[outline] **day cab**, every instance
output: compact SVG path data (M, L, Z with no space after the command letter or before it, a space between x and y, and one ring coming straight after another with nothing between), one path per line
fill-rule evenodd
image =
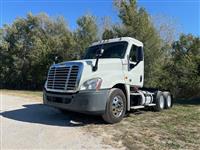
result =
M90 114L101 115L106 122L111 123L116 123L122 120L125 114L129 112L132 109L137 109L151 107L157 111L170 108L172 105L172 97L169 91L161 91L157 89L143 87L144 83L144 58L143 43L133 38L127 37L104 40L93 43L86 51L85 55L82 60L68 61L54 64L50 67L44 89L44 94L43 96L44 104L55 107L61 110L66 110Z

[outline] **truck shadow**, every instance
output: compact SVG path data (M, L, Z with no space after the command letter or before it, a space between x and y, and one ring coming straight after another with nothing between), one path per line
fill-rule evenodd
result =
M27 105L23 105L24 108L1 112L0 115L6 118L11 119L18 121L30 123L33 123L47 125L57 126L76 127L84 126L90 124L98 125L101 124L106 124L100 116L89 115L72 112L68 111L70 112L63 113L57 109L41 104L31 104ZM175 100L174 104L189 105L200 105L200 98L196 98L196 99L185 100L181 99L179 100ZM129 117L129 114L132 114L139 115L152 110L147 110L143 109L139 111L132 111L125 117Z
M32 104L28 105L23 105L24 108L20 109L13 110L9 111L2 112L0 115L1 115L6 118L24 122L40 124L56 126L69 126L67 127L83 126L89 124L105 124L101 117L83 114L72 112L68 112L64 114L62 113L58 110L54 108L49 107L41 104Z

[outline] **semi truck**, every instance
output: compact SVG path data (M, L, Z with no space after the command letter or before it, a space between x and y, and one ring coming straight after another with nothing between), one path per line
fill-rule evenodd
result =
M144 58L143 43L131 37L123 37L119 38L109 39L95 42L87 48L85 54L81 60L68 61L59 63L54 63L49 69L46 82L45 82L43 94L43 100L44 104L64 110L90 114L101 115L106 122L113 124L121 121L126 114L133 110L145 108L151 108L156 111L161 111L164 109L168 109L172 107L173 101L170 91L155 89L157 88L148 88L144 87L144 79L145 75L144 68Z

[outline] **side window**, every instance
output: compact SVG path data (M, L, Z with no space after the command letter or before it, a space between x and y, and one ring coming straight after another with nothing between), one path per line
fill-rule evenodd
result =
M138 61L136 59L136 51L138 47L134 45L133 44L130 52L130 61L134 62Z

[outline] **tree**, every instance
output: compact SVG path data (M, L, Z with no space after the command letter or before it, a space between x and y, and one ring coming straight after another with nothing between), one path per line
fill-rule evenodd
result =
M176 39L178 39L181 33L181 27L177 21L177 19L166 15L160 14L158 15L156 15L152 17L153 23L161 38L163 42L163 44L167 45L171 45Z
M85 51L86 48L93 42L97 40L97 33L98 33L96 21L95 17L91 15L87 15L80 17L77 21L78 27L74 34L75 39L76 43L75 49L78 51L76 52L80 59L80 55L81 57Z
M147 86L151 86L155 87L158 86L159 81L159 73L161 70L162 65L164 64L163 59L163 52L161 46L161 39L159 35L154 27L150 17L144 8L138 8L137 3L136 5L136 0L129 0L125 1L117 0L115 2L115 6L116 6L119 12L119 16L122 22L122 25L118 26L114 26L114 28L115 34L119 37L123 36L127 36L135 38L143 42L144 43L145 59L145 85Z
M0 84L0 88L4 87L3 86L4 81L5 82L4 78L7 76L5 74L8 69L8 66L4 64L9 63L9 59L8 48L8 43L4 40L3 35L4 32L3 29L0 29L0 82L1 80Z
M101 26L102 32L102 34L101 35L103 40L108 39L114 38L115 34L114 36L113 27L113 25L111 21L111 18L107 16L106 16L102 18L102 26L101 24L102 28Z
M34 89L38 88L43 86L49 66L53 63L55 54L62 57L66 60L70 59L71 51L70 50L73 44L73 37L71 37L72 33L68 29L66 24L63 18L59 17L54 20L49 18L46 14L40 14L34 17L31 13L25 18L20 18L16 19L12 25L5 25L3 28L3 41L0 46L1 50L2 64L3 74L1 73L4 83L4 87Z
M188 97L198 95L199 97L200 93L200 65L200 38L192 35L186 35L182 34L179 39L179 40L174 42L173 45L172 59L172 63L168 69L173 79L171 83L173 88L175 88L173 90L177 96L182 97Z
M0 30L0 72L1 88L35 89L42 89L49 67L54 61L54 57L57 56L62 60L70 60L80 58L84 51L90 44L98 39L98 34L99 28L97 27L96 18L91 15L86 15L81 17L77 20L78 28L74 32L70 31L63 17L58 17L54 19L50 18L45 14L41 14L34 16L30 13L24 18L18 18L10 25L4 25ZM136 0L127 0L123 1L119 0L115 0L115 5L118 10L121 23L117 24L112 24L109 19L105 17L103 21L103 28L102 39L106 39L125 36L136 38L144 43L145 59L145 86L157 87L164 89L170 89L175 96L184 97L194 96L196 95L200 96L200 38L192 35L186 35L182 34L177 41L174 41L174 28L171 28L171 24L164 24L165 20L160 23L157 23L158 19L152 23L152 19L144 8L137 6Z

